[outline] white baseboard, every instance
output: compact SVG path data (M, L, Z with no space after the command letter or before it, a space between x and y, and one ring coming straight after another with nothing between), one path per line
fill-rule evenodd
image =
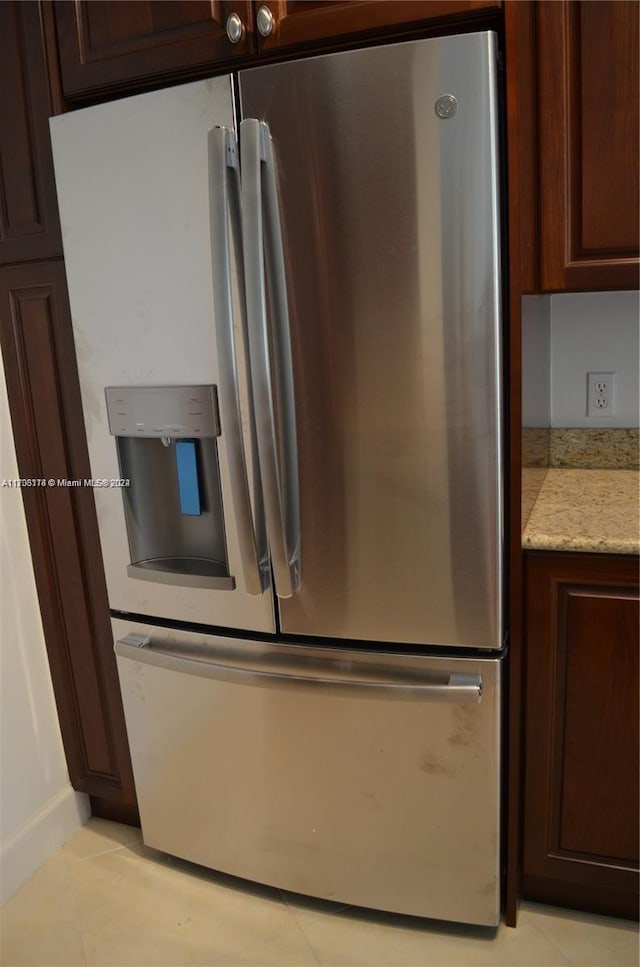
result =
M90 815L90 807L88 798L85 794L75 792L71 786L66 786L5 843L0 850L0 902L4 903L37 869L41 864L65 842L75 830L86 823Z

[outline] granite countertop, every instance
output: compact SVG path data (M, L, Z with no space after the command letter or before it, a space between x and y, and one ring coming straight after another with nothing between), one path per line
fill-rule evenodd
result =
M542 471L544 478L540 486L540 470L524 471L523 490L525 510L522 543L524 549L636 554L640 552L640 472L636 470L604 469L552 469ZM527 491L531 491L529 519L526 499ZM536 479L529 480L527 474L536 473Z

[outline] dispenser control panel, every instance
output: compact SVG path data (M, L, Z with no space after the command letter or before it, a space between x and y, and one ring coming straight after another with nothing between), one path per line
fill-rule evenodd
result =
M216 385L194 385L190 386L146 386L106 387L105 393L110 433L115 436L134 437L157 437L182 438L217 437L220 432Z

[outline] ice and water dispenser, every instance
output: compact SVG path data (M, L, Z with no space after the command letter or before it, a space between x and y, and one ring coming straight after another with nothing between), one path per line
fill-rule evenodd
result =
M159 387L108 387L105 391L110 432L116 439L121 476L130 482L122 491L131 559L128 572L131 577L171 584L232 590L236 584L228 570L222 498L216 437L220 434L216 387L212 385Z

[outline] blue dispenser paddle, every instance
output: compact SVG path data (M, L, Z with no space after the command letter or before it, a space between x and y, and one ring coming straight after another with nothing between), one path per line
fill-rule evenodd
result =
M180 510L183 515L194 516L202 515L198 477L196 442L189 440L177 440L175 444L176 465Z

